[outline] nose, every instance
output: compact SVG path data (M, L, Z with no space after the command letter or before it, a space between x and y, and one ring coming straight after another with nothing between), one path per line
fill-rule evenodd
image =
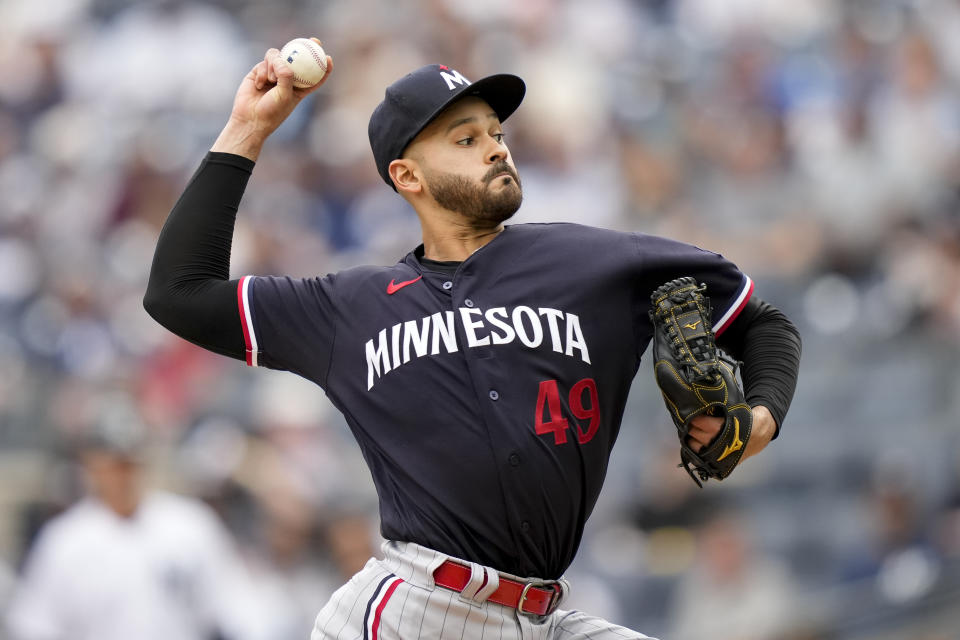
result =
M495 140L497 139L490 137L490 143L491 147L487 153L487 157L488 163L493 164L506 160L509 154L505 145Z

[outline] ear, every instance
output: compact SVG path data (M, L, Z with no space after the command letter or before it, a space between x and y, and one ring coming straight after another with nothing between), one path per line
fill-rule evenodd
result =
M415 161L409 158L400 158L392 161L388 167L388 171L398 192L405 192L411 194L420 193L423 188L423 184L420 172L419 167Z

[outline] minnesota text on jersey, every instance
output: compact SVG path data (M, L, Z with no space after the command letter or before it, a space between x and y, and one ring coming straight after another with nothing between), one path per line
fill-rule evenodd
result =
M484 311L478 308L459 307L459 320L469 348L493 345L506 345L518 340L525 346L532 349L540 346L548 335L553 351L573 357L576 350L583 362L590 364L589 350L580 325L579 317L575 314L551 308L540 307L535 310L531 307L521 305L509 310L505 307L495 307ZM365 349L367 372L367 390L371 389L377 379L411 360L428 355L437 355L443 351L449 354L459 350L455 327L458 316L451 310L396 324L388 329L381 329L375 339L366 340Z

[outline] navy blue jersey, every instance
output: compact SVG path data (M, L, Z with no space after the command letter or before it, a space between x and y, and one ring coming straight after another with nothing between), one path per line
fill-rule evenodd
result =
M588 517L599 495L632 381L652 335L648 313L650 292L664 282L687 274L708 285L715 331L721 334L749 300L753 282L720 255L665 238L566 224L512 225L461 264L453 277L424 269L414 252L391 267L358 267L320 278L243 277L238 284L238 299L249 364L292 371L320 385L345 417L369 465L379 497L383 537L416 543L519 575L558 578L572 561Z

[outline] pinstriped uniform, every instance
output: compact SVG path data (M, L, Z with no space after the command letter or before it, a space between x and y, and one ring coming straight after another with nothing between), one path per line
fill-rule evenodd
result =
M500 574L490 568L446 555L416 544L389 541L383 544L383 560L371 558L363 569L336 591L317 617L311 640L386 640L431 638L457 640L579 640L645 639L649 637L581 612L559 609L549 616L533 617L519 614L515 609L485 600L498 588ZM470 581L461 594L434 584L433 573L447 558L471 567L472 573Z

